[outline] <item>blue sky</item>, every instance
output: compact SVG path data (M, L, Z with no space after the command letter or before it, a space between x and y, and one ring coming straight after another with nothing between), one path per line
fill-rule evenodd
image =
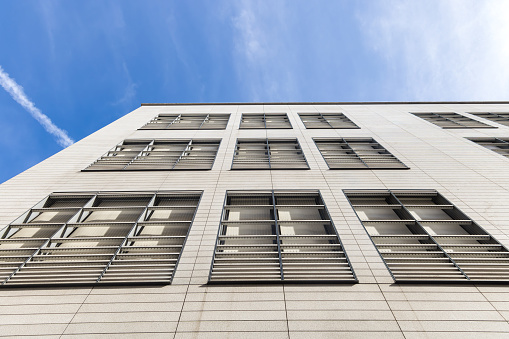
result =
M0 183L61 150L66 135L75 142L138 107L141 102L352 101L469 100L509 100L509 0L428 0L288 1L137 1L123 0L51 1L0 1L0 82L4 88L0 87Z

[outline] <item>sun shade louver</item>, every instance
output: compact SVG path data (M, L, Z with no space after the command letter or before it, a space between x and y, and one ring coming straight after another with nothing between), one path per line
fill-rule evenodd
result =
M396 282L414 282L437 281L445 282L478 281L488 281L492 282L509 281L509 251L494 238L436 191L432 190L345 190L346 195Z
M150 121L140 129L144 130L147 129L151 130L158 129L188 130L199 129L211 130L220 129L225 129L229 121L230 114L196 114L186 113L182 114L176 113L162 113Z
M265 114L261 113L259 114L242 114L240 129L291 129L292 127L289 121L288 117L286 113L277 114L269 113Z
M436 125L445 129L472 128L497 128L492 126L459 114L452 112L430 112L428 113L412 113L412 114Z
M203 139L183 140L174 140L156 139L154 140L126 140L107 153L89 166L83 171L118 171L123 170L127 171L148 170L211 170L221 141L216 139L208 140Z
M372 138L339 138L331 139L315 138L314 141L319 150L330 169L408 169L408 167Z
M307 129L358 129L359 127L346 116L342 113L299 113L300 118Z
M209 283L248 282L288 282L299 281L308 282L353 283L357 281L341 242L321 197L318 191L277 191L229 191L227 194L209 278Z
M498 154L507 157L509 157L509 138L484 138L480 137L482 138L467 138L470 140L488 149L489 149Z
M248 169L255 169L259 170L268 169L310 169L297 139L238 139L236 145L232 167L233 170Z
M469 112L469 113L488 120L507 126L509 126L509 112Z
M192 191L174 192L151 192L52 194L2 230L0 242L0 275L4 286L19 285L54 285L111 283L116 284L145 284L149 283L170 284L201 196L201 192Z

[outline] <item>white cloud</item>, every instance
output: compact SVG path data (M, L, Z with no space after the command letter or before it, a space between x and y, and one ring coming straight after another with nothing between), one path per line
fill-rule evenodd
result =
M262 41L265 37L257 20L254 12L252 8L247 6L240 9L240 12L233 20L234 27L238 30L238 37L236 41L236 46L238 50L245 55L250 62L256 62L257 59L262 58L266 55L265 50L262 46L267 44Z
M27 96L24 92L22 87L16 83L14 79L10 78L8 72L7 74L0 65L0 84L12 97L16 101L40 123L47 132L55 136L58 144L64 147L69 146L75 142L68 136L66 131L59 128L52 122L50 118L41 112Z
M290 49L287 41L280 38L287 33L285 13L287 12L285 3L269 3L265 1L240 1L235 3L234 14L232 21L234 32L234 56L238 78L248 92L248 96L251 101L291 101L299 96L293 73L295 68L288 56Z
M123 62L123 70L127 83L123 96L111 104L115 106L127 104L132 104L133 100L136 98L137 90L137 84L133 81L129 71L125 62Z
M423 1L390 0L382 2L369 2L370 10L361 10L358 14L365 41L375 52L383 58L394 75L385 81L400 81L401 96L412 100L501 100L509 98L509 45L507 41L509 34L509 21L506 16L509 11L509 2L504 0L431 0ZM387 86L393 90L394 86Z

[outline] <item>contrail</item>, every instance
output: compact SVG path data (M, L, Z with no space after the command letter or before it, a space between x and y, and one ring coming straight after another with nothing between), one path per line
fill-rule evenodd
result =
M17 84L15 80L9 77L9 76L0 65L0 84L12 97L16 101L40 123L47 132L55 136L57 143L63 147L71 146L74 142L68 135L66 131L61 129L54 124L49 117L42 113L27 96L23 91L23 87Z

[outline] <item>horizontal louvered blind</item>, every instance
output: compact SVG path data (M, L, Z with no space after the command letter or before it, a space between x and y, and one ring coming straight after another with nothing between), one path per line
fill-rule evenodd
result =
M299 281L356 282L356 278L336 231L321 197L317 191L277 191L228 191L226 199L209 278L210 283L222 282Z
M230 114L194 114L164 113L159 115L140 128L141 129L173 129L177 130L204 129L225 129L229 121Z
M328 165L332 169L407 169L409 168L372 138L333 138L335 139L314 138L315 143Z
M342 113L298 113L301 119L307 129L357 129L360 128L347 117Z
M115 283L155 283L170 284L202 192L192 191L154 192L71 193L53 194L46 198L1 231L0 244L0 277L4 286L19 285L45 285Z
M438 113L432 112L426 113L411 113L414 115L445 129L462 128L497 128L462 115L452 112L442 112Z
M238 139L236 146L232 165L232 169L309 169L309 167L297 139Z
M261 113L257 114L242 114L240 126L240 129L291 129L292 127L286 113L268 114Z
M203 140L199 139L191 140L174 140L157 139L153 140L126 140L112 149L84 170L85 171L130 170L211 170L220 144L220 140Z
M469 113L485 119L487 119L500 124L507 126L509 126L509 112L469 112Z
M467 138L470 140L497 153L503 156L508 157L509 157L509 138Z
M509 281L509 251L494 238L435 190L345 190L345 193L396 282L435 281Z

